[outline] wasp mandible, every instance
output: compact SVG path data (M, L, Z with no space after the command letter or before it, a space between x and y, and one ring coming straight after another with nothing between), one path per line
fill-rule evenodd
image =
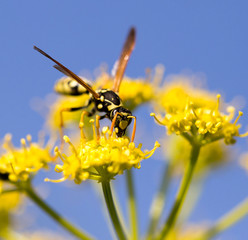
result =
M112 122L111 128L114 128L118 137L120 137L124 135L127 128L130 124L133 117L135 121L136 126L136 118L132 114L130 110L124 108L121 100L118 94L120 86L128 61L133 50L135 45L136 37L136 31L134 27L130 29L119 58L116 64L117 64L112 90L108 89L103 89L95 91L90 85L90 84L78 76L66 67L36 46L33 48L51 60L55 63L54 67L61 72L71 78L71 80L66 80L66 82L58 82L55 86L55 91L61 94L68 95L79 95L89 92L92 96L89 100L87 105L79 107L73 108L68 108L61 111L61 129L63 126L62 111L75 111L89 107L92 103L94 106L90 112L88 112L88 116L94 115L97 111L105 113L104 115L100 116L100 119L109 118ZM80 87L83 86L86 91L85 91ZM135 132L135 126L134 129Z

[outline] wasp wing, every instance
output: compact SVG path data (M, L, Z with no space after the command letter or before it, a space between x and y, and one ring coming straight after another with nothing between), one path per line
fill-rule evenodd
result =
M136 35L136 31L134 27L132 28L131 28L128 35L123 47L121 54L117 63L116 71L114 79L113 89L111 89L115 92L119 92L119 88L125 71L128 61L133 50L135 45Z
M34 49L41 53L41 54L45 56L57 64L57 65L54 66L56 69L60 71L64 74L74 79L85 88L92 94L94 98L98 99L99 98L99 94L97 93L86 83L78 76L70 70L56 60L54 59L49 55L40 49L38 47L34 46Z

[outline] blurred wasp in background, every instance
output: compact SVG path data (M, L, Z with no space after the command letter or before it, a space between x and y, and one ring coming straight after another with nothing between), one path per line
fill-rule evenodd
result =
M112 122L111 129L115 129L117 136L120 137L124 135L127 128L130 124L133 117L135 121L132 136L132 140L134 137L136 125L136 118L132 114L130 110L124 108L121 100L118 94L120 86L128 61L133 50L135 45L136 37L136 32L135 28L131 28L129 32L125 42L120 56L118 60L115 65L116 69L114 76L113 86L111 90L109 89L93 90L90 84L87 80L81 78L74 73L59 62L37 47L35 46L33 48L51 60L55 63L54 67L61 72L70 78L63 78L55 84L55 91L61 94L65 95L76 96L84 94L92 94L87 104L84 106L62 109L61 110L61 138L63 135L63 112L68 111L75 111L87 108L93 103L93 107L87 114L89 117L94 115L97 112L101 112L106 113L100 117L100 119L109 118Z

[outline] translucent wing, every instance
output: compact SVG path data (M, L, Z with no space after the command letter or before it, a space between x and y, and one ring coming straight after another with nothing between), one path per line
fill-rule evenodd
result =
M135 28L131 28L128 35L123 47L121 54L117 63L116 73L114 79L113 89L111 89L115 92L119 92L119 88L125 71L128 61L133 50L135 45L136 36L136 32Z
M86 83L78 76L70 70L56 60L54 59L46 53L40 49L38 47L34 46L34 49L41 53L41 54L45 56L51 60L56 63L55 68L64 74L74 79L85 88L92 94L94 98L98 99L99 98L99 94L97 93Z

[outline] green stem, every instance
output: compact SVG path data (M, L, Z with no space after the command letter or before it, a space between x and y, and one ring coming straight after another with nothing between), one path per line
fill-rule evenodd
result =
M117 197L117 195L114 188L112 186L112 194L113 200L115 204L116 210L118 216L122 227L123 227L123 230L126 234L128 231L127 224L124 219L123 213L121 208L120 203Z
M212 238L221 232L227 229L231 226L235 224L240 220L246 216L248 216L248 199L247 197L244 201L228 213L221 218L215 225L210 228L204 233L203 233L199 239L210 239Z
M129 211L131 230L131 239L136 240L138 240L138 225L137 214L136 201L134 189L133 183L133 179L132 170L128 170L126 173L126 178L128 190L128 195Z
M63 218L48 205L38 196L32 188L30 184L21 184L17 186L19 186L20 190L24 191L30 199L34 202L43 210L52 218L65 229L79 239L86 240L92 240L92 238L88 236L84 233L79 230L66 220Z
M150 222L148 228L147 236L147 240L149 240L153 239L153 236L157 226L160 219L165 205L165 201L166 195L171 178L171 166L169 162L168 165L165 167L161 183L159 190L153 200L150 210Z
M177 227L183 226L186 223L194 208L195 207L201 193L203 181L203 176L199 176L196 178L195 179L193 175L193 179L191 184L190 185L189 191L185 199L185 201L181 210L180 215L180 216L177 223Z
M122 227L119 220L116 210L113 200L112 195L110 184L110 182L108 181L102 181L102 188L105 200L110 217L115 230L117 235L120 240L126 240L126 238Z
M188 164L187 168L183 177L181 183L176 199L174 203L171 211L167 219L160 235L159 239L164 240L167 235L176 222L179 212L183 203L187 192L189 188L195 167L200 151L200 147L197 143L193 143L191 153L190 160Z
M189 143L192 143L193 139L192 136L187 133L182 133L182 135L181 136L185 138L185 139L189 141Z

